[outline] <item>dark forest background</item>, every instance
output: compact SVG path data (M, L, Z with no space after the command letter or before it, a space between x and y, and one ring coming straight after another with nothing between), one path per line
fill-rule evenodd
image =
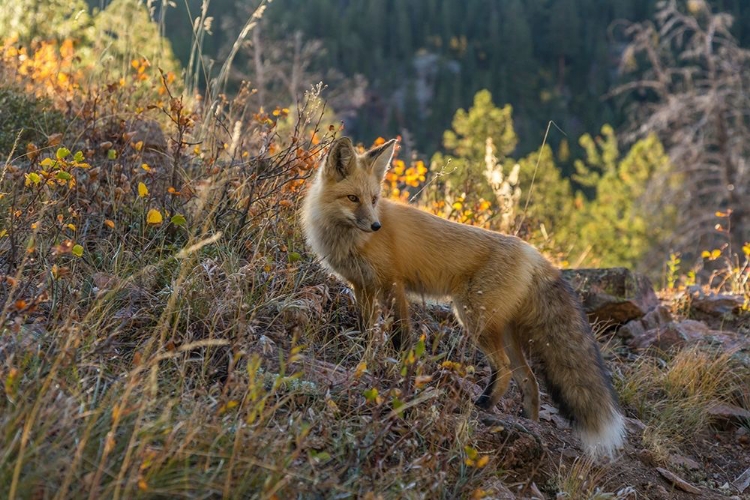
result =
M519 137L517 153L522 155L538 148L549 120L553 120L572 140L586 133L597 133L605 122L618 129L625 124L628 100L647 99L649 95L634 93L619 99L605 97L616 83L622 83L620 71L621 56L629 41L621 35L621 21L639 22L654 17L657 1L653 0L274 0L264 14L260 32L266 52L280 51L280 46L294 44L294 36L300 36L308 74L319 78L341 95L338 79L361 77L347 84L365 86L363 94L350 89L348 98L337 100L338 112L346 122L347 132L365 142L407 131L419 151L430 154L440 148L443 129L448 129L455 110L470 107L474 94L481 89L490 89L495 102L514 106L514 125ZM204 39L204 57L221 61L232 47L245 20L258 3L246 0L211 0L207 13L214 18L210 36ZM192 43L190 16L198 16L203 0L187 0L168 10L165 32L183 65L188 65ZM729 13L736 18L731 29L742 47L750 46L750 3L739 0L712 0L708 3L716 10ZM239 55L237 77L246 76L255 81L251 46ZM312 82L311 78L296 89L300 94ZM558 135L551 138L553 145L562 137ZM94 7L102 1L89 0Z

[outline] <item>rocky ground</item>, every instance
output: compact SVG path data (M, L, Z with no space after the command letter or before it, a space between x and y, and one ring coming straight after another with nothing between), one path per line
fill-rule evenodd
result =
M696 286L658 298L647 279L622 269L568 270L568 277L580 292L587 312L600 326L600 337L608 344L605 350L608 361L615 371L639 358L701 346L729 354L741 365L750 368L750 314L741 312L745 296L709 293ZM749 410L750 380L744 379L743 405L717 402L709 411L711 423L703 432L689 437L664 456L657 456L642 439L647 425L637 418L635 411L626 405L628 443L616 461L601 470L601 490L613 492L620 498L676 499L681 498L750 498L750 414ZM568 463L579 454L576 439L551 405L544 405L540 425L520 418L504 417L510 424L502 449L507 450L504 464L518 484L505 494L509 498L546 498L534 481L554 472L543 468ZM515 393L502 403L506 412L513 414L520 406L520 396ZM490 432L497 416L481 414L479 420ZM545 454L548 460L535 460ZM521 425L530 432L518 431Z
M442 418L452 422L451 428L459 428L468 410L476 439L486 449L498 450L494 464L504 477L483 485L484 498L521 499L574 498L663 499L714 498L750 498L750 379L744 378L745 390L736 403L716 402L707 409L710 419L701 431L665 446L655 446L652 439L644 439L653 423L638 419L639 409L623 402L627 420L628 443L614 461L582 462L578 439L544 393L542 399L541 422L533 422L520 417L521 397L515 385L492 412L486 412L461 406ZM705 349L717 356L728 355L740 366L750 367L750 315L742 311L744 296L708 293L697 286L658 297L647 279L623 269L567 270L567 276L581 294L586 311L595 323L607 364L624 379L637 363L696 348ZM357 376L342 366L306 357L300 364L304 379L342 391L361 392L377 383L371 378ZM456 400L471 401L478 396L489 373L480 360L477 373L463 377L447 369L437 376L439 389L444 393L454 391ZM449 309L439 306L429 306L417 312L420 321L439 322L450 318ZM747 377L747 371L736 375Z

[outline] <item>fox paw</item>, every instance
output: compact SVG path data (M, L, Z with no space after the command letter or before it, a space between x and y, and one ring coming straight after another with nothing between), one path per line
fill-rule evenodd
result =
M474 404L479 408L485 410L490 410L494 406L491 401L491 399L487 394L482 394L475 400Z

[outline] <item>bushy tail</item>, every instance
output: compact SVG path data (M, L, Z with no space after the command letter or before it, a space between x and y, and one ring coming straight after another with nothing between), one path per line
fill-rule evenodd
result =
M616 449L622 446L625 435L623 418L608 374L604 367L598 346L580 302L567 282L561 276L554 280L538 278L533 285L527 303L528 310L520 318L519 324L531 340L531 352L541 363L548 391L564 416L570 419L579 433L587 453L593 456L607 455L611 457Z

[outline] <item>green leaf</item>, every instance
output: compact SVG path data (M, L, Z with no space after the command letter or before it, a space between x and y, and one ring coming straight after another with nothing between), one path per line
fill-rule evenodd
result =
M403 401L396 397L394 397L392 401L392 407L394 411L398 413L404 406L405 404Z
M425 344L424 339L420 339L416 345L415 348L415 356L418 358L422 356L424 354L425 350Z
M292 262L296 262L300 260L301 260L301 255L297 252L289 252L288 257L289 261Z
M468 458L474 460L478 457L478 451L474 448L468 445L464 447L464 450Z
M117 152L113 149L109 149L107 153L108 159L113 160L117 159Z
M177 226L185 226L186 222L187 222L186 219L183 215L177 214L171 217L171 223Z
M75 244L77 245L74 245L71 251L74 255L78 257L82 257L84 251L83 247L79 244Z
M378 391L376 388L372 388L367 390L366 389L363 393L364 398L365 397L367 401L372 402L376 401L378 397Z
M82 151L79 151L75 153L74 157L74 161L78 162L82 162L84 159L84 155Z
M71 151L66 148L62 147L57 150L56 155L57 159L61 159L60 160L65 158L71 154Z
M41 177L36 173L34 172L32 172L28 174L27 175L28 180L29 180L35 184L37 184L41 181Z
M331 459L331 455L327 452L326 451L318 452L314 450L310 450L310 457L318 463L322 463L327 462Z
M56 174L56 178L62 180L68 181L72 179L73 178L69 173L62 171L58 171Z

